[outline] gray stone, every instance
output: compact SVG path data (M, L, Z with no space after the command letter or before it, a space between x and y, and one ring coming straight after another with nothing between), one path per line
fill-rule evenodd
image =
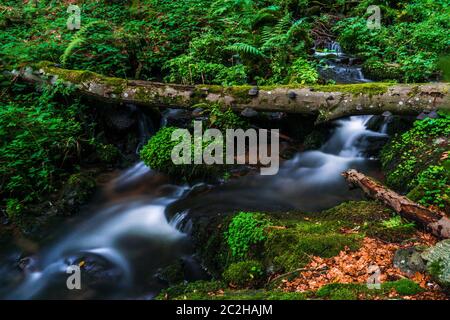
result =
M242 116L247 117L254 117L258 115L258 112L251 108L245 108L241 113Z
M421 254L422 258L427 261L427 268L432 274L436 281L448 289L450 289L450 239L446 239L438 243ZM436 273L436 268L438 265L439 272Z
M248 94L251 96L257 96L259 92L259 91L258 87L254 86L256 87L252 87L249 91Z
M403 272L409 275L413 275L417 272L422 272L426 270L425 262L421 256L421 253L414 247L403 249L398 249L395 253L393 261L395 267L399 269Z

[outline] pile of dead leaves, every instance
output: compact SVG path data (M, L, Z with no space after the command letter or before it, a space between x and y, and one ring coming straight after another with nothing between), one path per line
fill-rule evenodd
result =
M399 279L409 277L393 266L393 258L397 249L410 247L416 245L432 245L436 243L436 239L428 234L422 233L418 233L418 240L403 244L386 243L380 240L366 237L360 249L356 251L352 251L347 248L334 257L328 258L312 257L312 261L299 273L298 277L291 281L283 280L282 285L283 290L299 292L315 291L327 284L336 283L341 283L345 284L354 283L366 283L369 276L370 266L376 266L381 270L380 282L400 280ZM445 295L432 289L434 285L427 274L417 273L409 278L428 291L411 297L402 297L408 299L445 299ZM388 297L395 297L397 293L393 292Z

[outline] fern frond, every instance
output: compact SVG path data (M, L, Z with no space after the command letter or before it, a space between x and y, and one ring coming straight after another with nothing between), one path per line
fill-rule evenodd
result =
M237 43L230 45L225 48L227 50L234 51L240 54L244 54L257 57L265 57L265 56L262 51L255 47L251 45L244 43Z

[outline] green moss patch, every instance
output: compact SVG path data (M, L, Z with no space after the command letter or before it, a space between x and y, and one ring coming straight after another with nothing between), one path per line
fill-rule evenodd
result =
M394 292L401 296L409 296L417 294L423 291L423 290L418 284L411 280L407 279L403 279L393 282L386 282L381 284L380 289L372 288L374 289L369 289L366 284L344 284L338 283L328 284L322 287L315 293L316 297L333 300L356 300L362 297L369 299L372 298L387 298L389 293Z
M393 85L392 83L381 83L377 82L375 83L349 84L335 85L318 85L310 87L315 91L324 92L343 92L348 93L354 95L358 95L362 94L371 96L384 94L388 92L389 87Z
M266 290L262 289L256 290L253 289L237 290L228 289L222 282L214 281L209 282L205 281L197 281L187 284L182 284L170 287L164 290L158 295L156 299L161 300L305 300L308 296L304 293L290 292L286 292L274 290Z

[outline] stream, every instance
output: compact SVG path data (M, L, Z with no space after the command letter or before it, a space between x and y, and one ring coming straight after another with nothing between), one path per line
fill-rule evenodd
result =
M334 130L329 139L320 149L299 153L292 159L283 163L276 176L248 176L217 185L200 184L192 186L170 184L165 176L153 171L140 162L123 172L105 186L101 197L95 199L78 222L62 227L57 238L40 248L33 256L20 259L22 253L13 251L4 256L0 263L0 299L152 299L166 284L156 276L160 269L182 258L188 270L187 280L206 279L207 275L193 256L194 251L189 237L191 226L189 217L196 214L210 214L227 213L243 210L279 211L295 209L305 211L316 211L329 208L344 201L362 199L362 194L357 190L350 190L340 173L352 167L374 176L380 175L378 161L367 156L365 151L373 139L384 139L386 134L369 130L366 126L370 116L356 116L336 121ZM67 266L82 265L81 290L67 290Z

